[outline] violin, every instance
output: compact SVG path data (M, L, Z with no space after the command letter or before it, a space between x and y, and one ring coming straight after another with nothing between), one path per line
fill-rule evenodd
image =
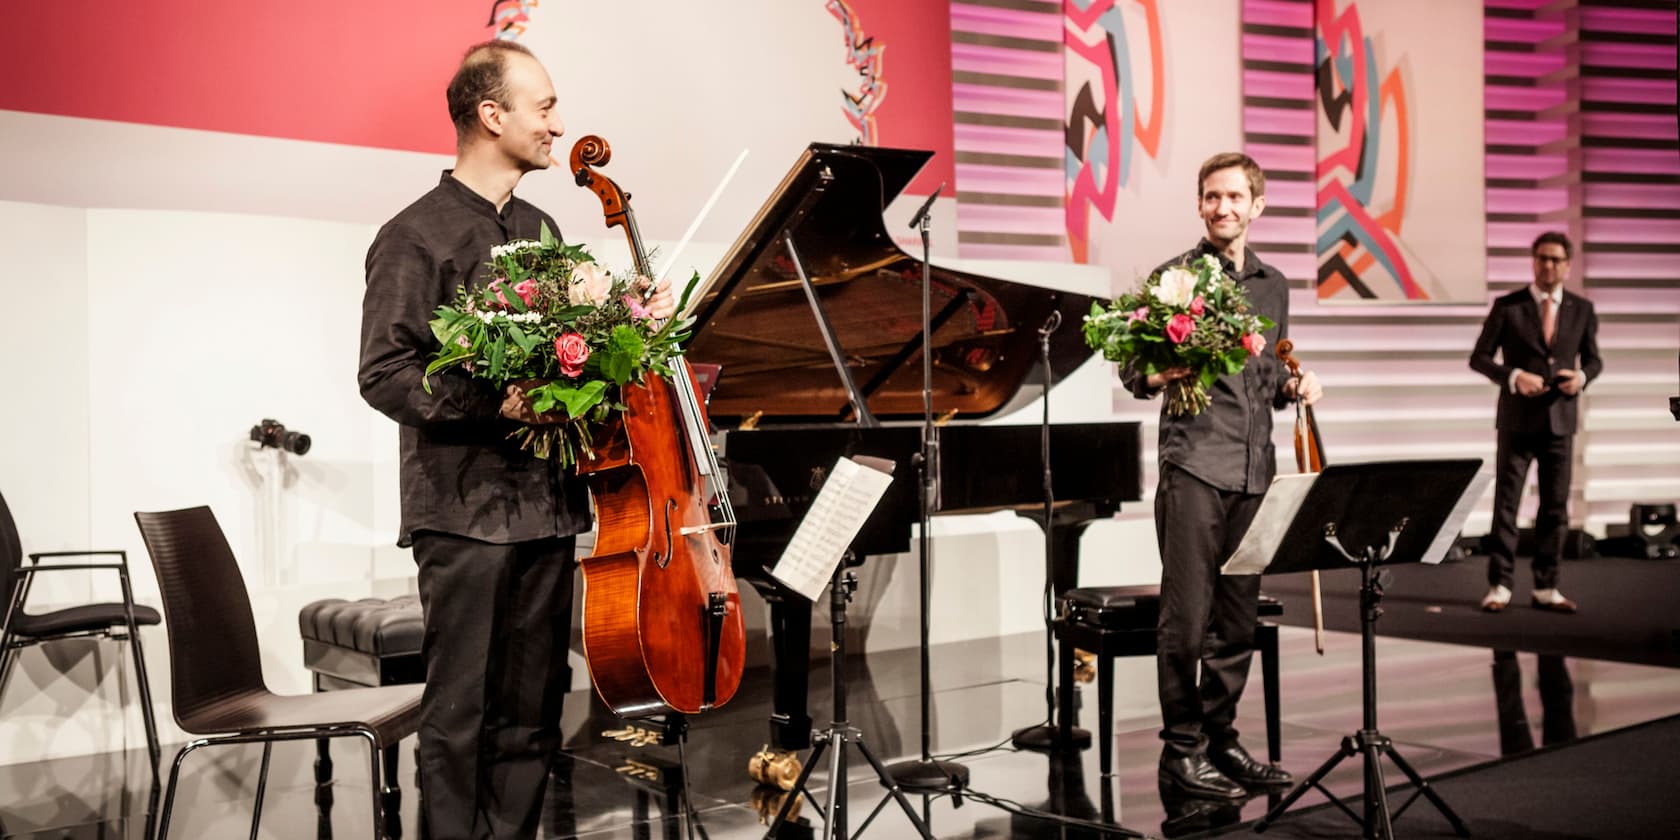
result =
M1295 400L1296 416L1294 431L1294 446L1298 471L1304 473L1317 473L1322 471L1326 462L1312 407L1306 404L1298 389ZM1311 582L1316 650L1321 656L1324 652L1324 630L1320 571L1312 570ZM1302 375L1299 362L1292 354L1294 347L1292 340L1282 339L1276 344L1276 354L1287 368L1291 378L1299 381Z
M739 593L730 560L735 518L710 441L703 399L686 361L678 357L669 379L650 373L642 384L626 386L620 398L627 407L598 438L592 458L580 453L577 471L590 487L599 527L594 553L579 563L583 574L583 642L593 685L604 703L621 717L698 713L726 704L738 690L744 666L745 636ZM653 277L626 192L594 168L608 164L612 152L604 139L591 135L580 139L571 150L568 166L578 185L592 191L601 202L606 227L623 227L638 274Z

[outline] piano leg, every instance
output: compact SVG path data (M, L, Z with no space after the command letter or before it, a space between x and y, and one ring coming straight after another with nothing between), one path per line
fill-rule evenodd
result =
M773 710L770 721L770 743L773 748L798 752L811 747L812 720L808 712L810 651L811 603L795 596L770 600L770 631L773 659Z

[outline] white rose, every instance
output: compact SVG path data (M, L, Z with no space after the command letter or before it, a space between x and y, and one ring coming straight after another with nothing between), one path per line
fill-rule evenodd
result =
M573 300L577 301L581 297L598 306L604 303L611 296L612 282L610 274L598 264L593 262L582 262L575 267L570 278Z
M1177 307L1188 306L1194 297L1197 278L1195 274L1183 268L1175 267L1164 270L1153 293L1154 298L1164 304Z

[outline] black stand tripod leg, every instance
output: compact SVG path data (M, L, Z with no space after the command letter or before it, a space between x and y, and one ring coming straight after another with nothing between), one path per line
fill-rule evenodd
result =
M1372 840L1394 840L1393 827L1386 792L1386 786L1381 764L1383 749L1380 744L1367 739L1360 749L1364 753L1365 771L1364 831L1363 836Z
M930 830L908 801L898 784L894 781L884 765L880 762L863 741L859 739L857 746L860 752L874 769L882 784L887 787L888 794L897 801L921 837L927 840L934 840Z
M1309 776L1295 787L1254 826L1255 832L1262 832L1288 809L1311 788L1317 785L1343 760L1355 754L1350 745L1350 739L1344 739L1342 747L1322 764Z
M1471 833L1468 828L1428 781L1422 778L1404 757L1395 749L1391 747L1388 754L1415 787L1449 822L1459 837L1470 837Z
M807 783L823 752L830 745L826 739L817 740L809 757L796 780L795 785L784 799L763 840L774 840L779 830L787 821L794 804L801 795L808 795Z

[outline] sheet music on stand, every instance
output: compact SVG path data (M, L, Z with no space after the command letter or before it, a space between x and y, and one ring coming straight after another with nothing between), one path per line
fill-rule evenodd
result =
M771 571L772 576L809 600L815 601L821 594L850 545L892 482L892 461L861 456L857 459L841 457L836 463L778 562Z

